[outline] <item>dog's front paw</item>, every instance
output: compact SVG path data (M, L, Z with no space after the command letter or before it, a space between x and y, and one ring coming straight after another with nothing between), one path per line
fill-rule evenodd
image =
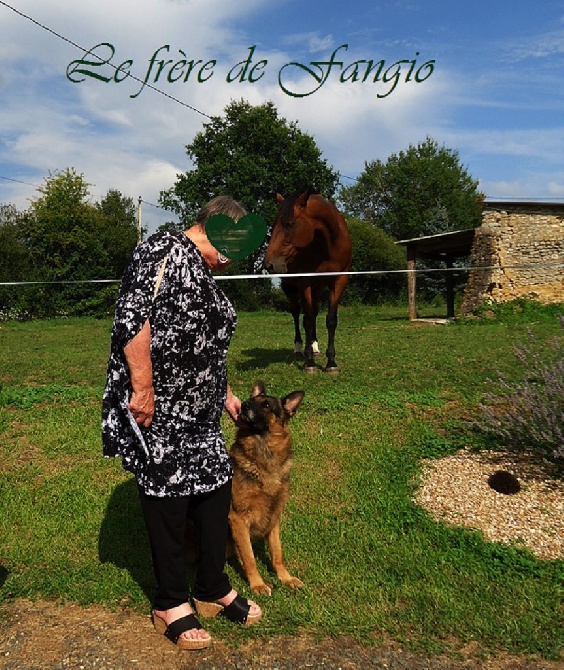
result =
M272 588L263 581L249 585L252 591L257 594L270 596L272 592Z
M297 578L293 577L289 578L282 582L286 586L293 589L297 589L302 587L305 585L302 581Z

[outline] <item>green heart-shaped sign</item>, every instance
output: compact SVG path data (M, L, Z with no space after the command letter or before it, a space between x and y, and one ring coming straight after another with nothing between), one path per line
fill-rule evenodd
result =
M248 214L244 216L237 222L227 215L217 214L210 217L206 223L206 233L211 243L218 251L232 260L238 261L246 257L260 247L266 235L267 227L263 218L255 214Z

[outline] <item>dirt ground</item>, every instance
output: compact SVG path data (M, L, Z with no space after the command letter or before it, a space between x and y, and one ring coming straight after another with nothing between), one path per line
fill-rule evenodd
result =
M127 609L115 612L102 607L81 607L75 604L62 605L46 601L33 602L18 600L0 607L0 669L5 670L80 670L94 668L101 670L153 670L157 668L177 670L295 670L309 668L352 670L376 669L381 670L564 670L564 661L547 661L531 657L514 657L503 654L482 659L477 648L469 646L458 651L456 657L438 656L431 658L410 653L394 645L382 647L365 647L349 639L317 641L304 637L283 637L268 641L257 639L235 648L215 639L210 648L196 652L182 652L163 637L154 632L149 618Z

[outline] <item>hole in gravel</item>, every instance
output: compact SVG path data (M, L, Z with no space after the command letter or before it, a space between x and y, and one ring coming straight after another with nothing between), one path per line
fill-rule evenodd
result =
M518 493L521 489L520 483L516 476L510 472L505 470L496 470L488 479L488 485L497 492L503 494L512 495Z

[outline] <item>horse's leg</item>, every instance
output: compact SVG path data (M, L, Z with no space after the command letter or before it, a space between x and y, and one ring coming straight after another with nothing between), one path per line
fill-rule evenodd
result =
M316 328L317 320L319 309L320 297L321 291L317 288L312 288L311 300L312 302L312 323L311 344L312 348L313 356L316 357L320 356L319 346Z
M328 304L328 310L326 318L326 323L328 334L328 344L326 352L327 360L325 371L334 374L339 372L335 359L335 335L338 323L338 317L337 313L339 303L348 281L348 275L342 275L337 277L329 293Z
M294 350L295 354L302 355L303 351L303 343L300 330L300 315L301 309L300 305L299 292L298 288L282 281L281 286L289 302L289 308L293 319L295 332L294 339Z
M311 287L307 287L302 294L303 318L303 323L305 334L305 343L304 358L305 356L304 369L306 372L313 373L317 371L314 361L313 345L316 328L316 316L317 306L313 296Z

